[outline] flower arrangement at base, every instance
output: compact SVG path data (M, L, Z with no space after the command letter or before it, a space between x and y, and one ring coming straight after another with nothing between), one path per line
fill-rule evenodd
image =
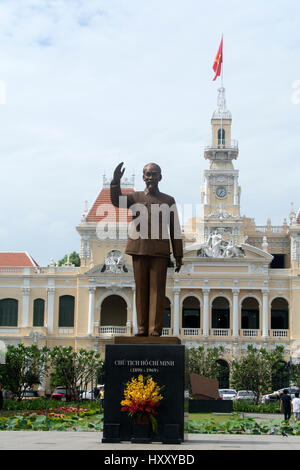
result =
M154 433L157 433L157 421L155 417L158 413L157 410L163 397L161 394L162 388L154 381L152 377L145 377L139 374L138 378L132 378L131 381L127 382L124 392L124 398L121 402L122 407L120 411L127 412L131 417L138 418L142 421L146 418L150 421Z

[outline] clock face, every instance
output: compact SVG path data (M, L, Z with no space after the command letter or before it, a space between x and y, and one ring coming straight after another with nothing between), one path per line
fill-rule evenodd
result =
M216 191L216 195L220 198L224 198L226 196L227 192L225 188L223 187L218 187Z

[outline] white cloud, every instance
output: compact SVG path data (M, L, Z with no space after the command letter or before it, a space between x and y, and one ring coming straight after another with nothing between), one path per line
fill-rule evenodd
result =
M1 126L0 152L1 224L5 229L0 234L1 249L27 250L40 264L48 264L50 257L60 258L68 251L79 250L79 237L74 227L79 223L85 199L91 204L101 189L103 171L110 177L115 165L124 160L128 176L135 172L138 189L142 187L141 171L145 163L155 160L161 165L163 172L162 190L175 196L179 202L199 204L203 170L208 167L202 153L204 144L210 142L210 118L215 107L218 83L213 82L212 63L223 31L224 35L224 82L227 94L227 104L233 115L233 138L239 139L240 155L235 167L239 168L242 187L242 213L256 218L260 225L270 216L274 224L280 224L288 214L291 201L300 206L297 175L300 105L292 104L293 83L300 78L299 51L298 2L286 2L284 10L281 2L261 2L257 0L243 6L235 0L225 3L215 0L211 2L168 0L161 1L83 0L5 0L0 3L0 77L7 85L7 103L0 106Z

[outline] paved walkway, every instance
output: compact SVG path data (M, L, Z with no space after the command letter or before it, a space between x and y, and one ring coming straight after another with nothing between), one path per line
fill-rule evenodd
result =
M159 443L143 444L132 444L129 442L125 442L118 444L101 444L102 434L95 432L85 432L29 431L0 431L0 450L95 450L106 451L105 454L112 454L119 451L126 451L130 456L130 451L143 450L147 450L150 454L154 451L159 451L167 453L174 451L180 452L204 450L300 450L300 436L287 436L289 437L266 435L221 435L189 434L187 440L180 445L163 445Z
M140 444L132 444L129 442L123 442L119 444L102 444L102 433L95 432L69 431L64 432L52 431L0 431L0 450L97 450L103 451L104 455L113 455L114 452L126 453L130 456L130 451L147 451L147 455L158 451L168 453L173 451L186 453L191 450L191 453L204 450L300 450L300 436L262 435L245 435L209 434L190 434L186 436L186 440L180 445L165 445L158 443L151 443L146 445ZM255 414L245 413L244 417L252 417L259 421L275 420L284 418L282 414Z

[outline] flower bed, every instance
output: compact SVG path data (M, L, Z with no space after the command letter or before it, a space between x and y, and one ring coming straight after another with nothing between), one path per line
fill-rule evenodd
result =
M71 407L64 407L54 408L50 410L47 409L33 412L31 411L26 411L10 416L0 416L0 430L53 430L66 430L70 429L75 430L101 430L102 416L98 414L98 410L92 410L88 408L80 408L69 406ZM89 419L93 417L95 418L93 420Z
M18 400L4 400L3 405L3 411L22 411L26 410L35 411L41 411L47 409L51 409L63 407L82 407L97 410L99 410L100 405L99 401L90 400L88 401L81 402L66 402L42 398L37 399L16 401Z

